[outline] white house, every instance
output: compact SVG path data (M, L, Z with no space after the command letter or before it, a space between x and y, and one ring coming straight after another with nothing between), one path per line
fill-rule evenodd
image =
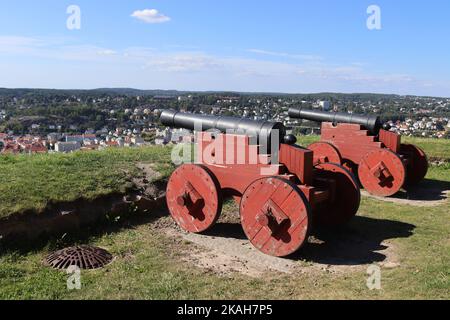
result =
M71 141L73 142L57 142L55 145L55 151L58 152L70 152L78 150L81 148L81 144L80 143L76 141Z
M324 111L329 111L331 109L331 105L330 101L321 101L320 100L319 105Z

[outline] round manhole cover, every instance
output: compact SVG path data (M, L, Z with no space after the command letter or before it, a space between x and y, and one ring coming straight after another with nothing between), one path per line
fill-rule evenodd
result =
M71 266L76 266L82 269L97 269L103 267L112 261L113 257L109 252L103 249L91 246L83 245L81 246L76 246L63 249L55 252L49 255L46 259L47 264L56 269L66 269Z

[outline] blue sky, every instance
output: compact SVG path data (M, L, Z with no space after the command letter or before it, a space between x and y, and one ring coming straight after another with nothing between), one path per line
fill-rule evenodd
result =
M412 1L318 0L312 1L290 0L190 0L123 1L89 0L22 0L6 1L0 3L0 87L83 88L112 87L132 87L144 89L215 90L301 93L312 92L367 92L450 96L450 2L446 0ZM69 5L77 5L81 11L81 30L68 30L66 22L69 16L66 11ZM376 4L381 10L381 30L368 30L366 23L369 16L366 8Z

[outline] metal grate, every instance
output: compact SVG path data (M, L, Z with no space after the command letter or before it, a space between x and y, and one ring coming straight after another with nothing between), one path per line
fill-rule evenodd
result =
M46 258L46 262L52 267L56 269L66 269L71 266L77 266L82 269L97 269L103 267L112 261L113 257L109 252L103 249L85 245L80 246L76 246L63 249L55 252L51 254Z

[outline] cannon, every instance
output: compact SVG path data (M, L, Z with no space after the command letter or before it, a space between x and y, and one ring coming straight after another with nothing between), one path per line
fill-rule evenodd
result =
M359 178L359 182L366 191L376 196L385 197L391 196L400 191L418 183L424 179L428 170L428 162L426 154L418 147L414 145L401 143L401 136L389 130L388 126L383 124L380 117L352 114L327 112L292 108L288 111L290 119L300 119L321 122L321 141L312 144L307 148L314 152L314 164L318 164L330 162L341 164L351 171Z
M312 229L316 226L332 226L345 224L358 212L360 201L360 188L354 175L340 164L329 163L313 164L313 152L295 145L295 138L285 134L286 130L282 123L275 122L176 112L171 110L163 110L159 119L164 126L194 130L195 163L183 163L173 173L169 179L166 192L166 200L171 216L181 228L188 232L201 233L213 227L220 216L224 199L231 198L239 205L240 220L244 231L251 244L265 254L281 257L290 255L298 250L306 243Z

